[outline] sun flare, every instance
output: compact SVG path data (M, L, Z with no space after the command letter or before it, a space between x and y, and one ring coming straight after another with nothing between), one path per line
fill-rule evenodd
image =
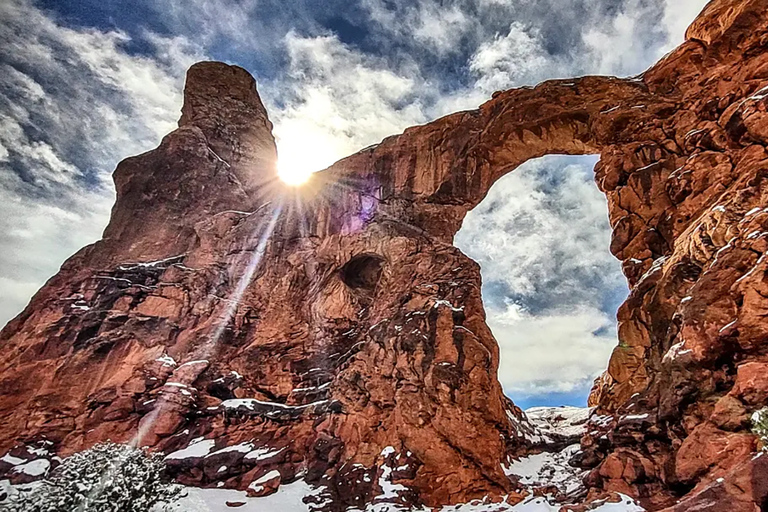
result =
M309 170L305 167L285 165L281 165L278 161L278 177L287 185L296 187L307 183L314 171Z
M326 168L349 152L347 147L339 147L328 134L291 121L283 123L276 128L276 141L278 150L277 171L278 177L286 184L294 187L303 185L310 181L312 174Z

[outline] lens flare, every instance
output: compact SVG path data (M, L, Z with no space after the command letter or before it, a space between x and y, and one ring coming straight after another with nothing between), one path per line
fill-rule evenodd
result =
M282 159L277 164L278 172L278 176L286 185L297 187L307 183L314 171L308 169L308 168L291 162L290 160L286 163L282 163Z

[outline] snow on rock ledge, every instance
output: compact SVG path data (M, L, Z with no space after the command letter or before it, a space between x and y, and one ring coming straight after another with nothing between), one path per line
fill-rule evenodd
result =
M567 406L561 407L535 407L527 409L525 413L531 423L552 443L564 442L568 444L576 442L586 433L588 420L594 408L583 408Z

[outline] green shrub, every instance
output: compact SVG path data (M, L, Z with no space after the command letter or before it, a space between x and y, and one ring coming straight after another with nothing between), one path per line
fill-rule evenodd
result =
M107 442L97 445L90 449L68 457L40 484L29 490L20 492L10 497L0 508L12 512L134 512L161 511L180 497L182 487L168 482L164 475L165 464L161 454L150 454L146 450Z
M752 432L758 436L762 444L763 450L768 450L768 406L755 412L752 416Z

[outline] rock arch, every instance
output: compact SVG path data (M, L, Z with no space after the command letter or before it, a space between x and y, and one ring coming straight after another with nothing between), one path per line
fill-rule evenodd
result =
M582 440L592 495L608 489L633 494L655 511L684 498L680 511L703 499L748 505L764 501L764 487L723 485L717 478L747 481L766 468L764 458L752 458L756 440L747 430L747 414L768 398L764 285L768 198L765 183L768 96L767 3L763 0L714 0L688 30L687 41L644 74L636 78L584 77L499 93L475 111L458 113L387 139L318 173L302 199L310 215L299 218L273 182L275 153L268 116L246 71L218 63L199 63L189 71L181 122L157 149L122 162L115 173L118 198L104 239L74 255L0 335L1 449L46 438L63 454L108 438L125 441L135 439L169 452L202 435L223 445L252 442L275 450L275 457L254 462L230 454L225 474L217 474L204 457L176 465L180 480L200 485L219 480L240 488L278 467L284 483L304 474L307 481L325 485L339 508L374 500L383 476L402 485L394 501L435 505L512 492L516 486L501 470L508 458L530 451L534 432L515 405L504 398L496 378L498 348L484 321L478 266L450 245L465 213L479 202L494 181L528 159L550 153L601 153L595 176L608 201L613 231L612 252L622 261L632 292L619 312L619 344L590 400L609 418ZM343 284L338 269L358 254L375 254L388 262L365 305Z

